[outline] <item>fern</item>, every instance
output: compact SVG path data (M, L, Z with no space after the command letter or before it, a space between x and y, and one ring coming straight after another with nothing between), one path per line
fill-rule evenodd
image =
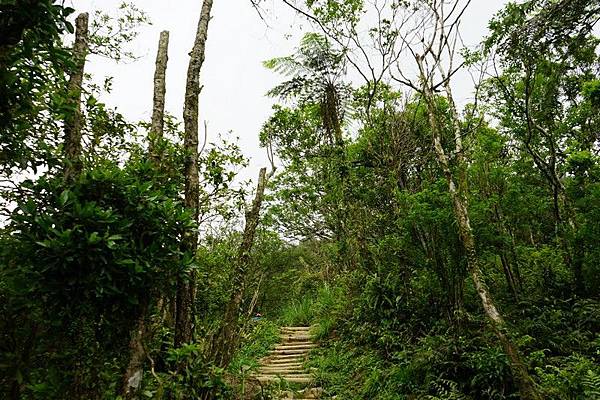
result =
M264 62L263 66L289 78L268 92L268 95L286 100L292 100L301 105L306 104L319 104L323 114L330 113L326 99L327 93L333 90L336 98L335 113L342 124L348 124L352 116L352 92L349 85L341 81L346 71L345 52L334 49L330 42L322 35L315 33L308 33L303 36L295 54L289 56L273 58Z
M420 399L425 400L465 400L468 398L462 393L461 393L458 387L458 383L451 380L441 378L431 383L431 389L436 394L432 395L424 395L418 398Z
M592 400L600 399L600 375L599 375L592 371L588 370L586 375L583 379L584 390L585 398Z

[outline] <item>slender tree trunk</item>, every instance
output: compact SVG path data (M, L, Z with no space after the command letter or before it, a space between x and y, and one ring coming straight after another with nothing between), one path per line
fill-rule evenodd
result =
M254 293L248 308L247 313L247 319L250 319L258 301L258 300L260 293L261 285L265 274L264 271L261 274Z
M80 13L76 19L76 36L73 48L74 66L69 78L68 87L68 103L71 109L65 118L64 123L65 140L64 145L65 167L64 175L66 179L71 179L81 171L82 165L81 155L82 151L82 127L81 98L82 88L86 58L88 50L88 28L89 18L88 13Z
M235 263L233 290L225 312L221 326L217 334L214 338L211 353L212 358L217 366L225 368L229 363L237 344L238 336L238 322L240 311L240 307L244 292L244 285L247 268L250 262L250 253L253 243L256 229L258 225L263 197L268 178L266 175L266 168L261 168L255 196L250 209L246 211L245 220L245 226L241 243Z
M347 193L348 169L345 146L342 130L339 112L339 103L338 94L335 87L329 83L325 89L324 97L321 107L321 116L323 125L327 135L334 148L334 178L338 181L334 185L335 190L339 190L338 201L334 206L335 218L335 232L339 247L339 261L345 268L348 264L355 265L356 261L354 256L354 252L349 243L349 215Z
M509 289L513 295L514 300L518 302L520 293L519 293L521 285L519 275L514 272L518 271L518 267L513 268L509 255L509 252L506 248L506 244L503 242L497 245L497 250L499 254L505 277ZM492 219L498 226L502 237L511 237L510 233L505 225L503 216L498 206L496 204L493 208L494 213ZM511 251L514 252L514 247ZM516 265L516 259L514 261Z
M507 285L512 294L515 301L519 301L519 294L517 282L512 270L506 251L502 248L498 248L499 255L501 263L504 273Z
M130 354L129 363L123 376L123 380L121 394L124 399L131 399L136 398L141 386L146 355L144 344L148 331L146 320L149 308L147 304L140 309L140 315L136 323L136 329L131 333L131 337L129 345Z
M442 128L437 116L438 112L435 102L435 96L426 77L422 58L417 56L417 61L421 75L423 93L428 110L430 124L433 136L434 148L438 162L448 183L448 188L459 230L459 235L467 256L467 265L476 290L480 298L485 313L504 350L509 358L513 375L519 387L521 398L527 400L542 400L535 388L533 382L521 358L517 347L508 336L507 327L503 318L497 309L483 277L476 251L475 239L472 231L468 209L468 194L467 189L466 166L462 145L462 135L458 113L454 104L449 79L445 80L445 90L449 101L454 133L457 176L457 181L451 168L449 159L442 145Z
M163 137L164 127L164 117L166 86L166 72L168 60L169 31L162 31L160 34L156 59L155 63L154 84L153 107L149 141L149 154L152 160L156 163L160 160L160 156L157 152L156 146Z
M199 220L199 183L198 160L198 97L200 93L200 71L205 58L205 47L213 0L204 0L188 67L186 88L183 113L184 125L184 147L186 152L184 169L185 181L185 205L192 213L195 222ZM175 333L174 343L176 347L191 342L193 329L193 310L195 277L191 274L187 278L179 277L177 285ZM198 234L197 227L192 230L186 232L183 243L183 249L193 255L197 252Z
M144 342L148 334L148 328L146 320L149 312L152 299L141 308L139 317L136 323L136 329L132 332L129 345L130 353L129 362L124 374L121 390L121 396L125 399L130 399L136 397L141 386L146 355ZM160 161L158 156L155 152L154 142L162 138L164 127L164 109L166 89L166 82L165 77L168 58L168 43L169 35L168 31L162 31L160 35L156 60L156 67L154 77L154 90L152 119L150 135L149 155L152 161L158 165Z

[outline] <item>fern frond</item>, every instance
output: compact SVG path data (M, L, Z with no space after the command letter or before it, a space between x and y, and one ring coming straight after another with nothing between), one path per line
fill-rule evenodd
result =
M294 75L305 71L306 69L302 63L291 56L287 56L285 57L277 57L263 62L263 65L267 68L286 76Z
M600 399L600 375L595 373L589 369L586 375L583 379L583 383L585 388L584 392L586 399L595 400Z

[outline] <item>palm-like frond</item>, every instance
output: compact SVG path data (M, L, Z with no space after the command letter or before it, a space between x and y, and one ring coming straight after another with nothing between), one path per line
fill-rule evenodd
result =
M350 99L346 84L340 83L340 78L345 72L345 58L343 52L336 50L324 36L314 33L307 33L302 39L296 53L290 56L274 58L263 63L265 67L292 78L283 82L268 92L268 95L288 100L294 98L300 104L307 102L320 103L327 88L333 87L338 93L337 97L345 102ZM339 111L344 111L344 105Z
M293 75L304 72L308 72L306 67L302 63L292 56L287 56L285 57L279 57L268 60L263 62L263 64L266 68L271 69L280 74L287 76Z

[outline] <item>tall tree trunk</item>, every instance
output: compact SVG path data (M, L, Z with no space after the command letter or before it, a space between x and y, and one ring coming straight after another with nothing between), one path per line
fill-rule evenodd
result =
M144 343L148 330L146 319L149 308L147 304L141 307L139 317L136 323L136 328L131 334L131 338L129 344L129 349L130 353L129 362L123 377L121 392L123 399L131 399L136 398L141 386L146 355Z
M475 240L471 226L468 208L468 199L466 167L462 145L462 133L458 113L453 98L450 86L450 80L442 74L445 81L444 87L450 107L454 134L455 150L455 166L457 171L457 179L452 171L449 159L442 145L442 128L438 116L438 111L435 101L435 95L426 77L423 59L417 56L417 60L423 84L422 89L428 111L430 124L433 136L434 148L438 162L448 183L448 188L459 230L459 235L467 256L467 265L476 290L480 298L485 313L504 350L509 358L513 375L519 387L521 398L527 400L542 400L535 388L533 382L521 358L517 347L509 337L506 323L497 309L483 277L477 256Z
M154 84L153 107L149 141L149 154L152 160L156 163L160 160L160 156L157 152L156 146L163 137L164 127L164 117L166 86L166 72L168 60L169 31L162 31L160 34L156 59L155 63Z
M511 263L509 255L509 250L506 249L507 246L503 240L496 247L499 254L507 285L512 294L515 301L519 301L520 290L521 286L520 277L518 273L517 258L513 260L515 264L514 269ZM505 224L503 216L498 205L494 205L493 208L492 221L497 225L503 239L508 238L511 238L510 233ZM514 255L514 247L511 250ZM513 246L512 240L510 246Z
M138 393L141 385L146 354L144 342L148 334L148 328L146 319L151 308L152 300L151 298L144 306L140 308L140 314L136 323L136 329L132 332L129 347L130 351L129 362L124 374L121 389L121 396L125 399L130 399L135 397ZM164 127L164 109L166 89L166 82L165 77L168 58L168 49L169 31L163 31L160 34L156 60L156 67L154 77L154 87L152 121L150 135L149 155L152 160L157 166L160 160L155 151L154 145L156 140L162 138Z
M258 225L263 197L268 178L266 174L266 168L261 168L255 196L250 209L246 211L245 220L245 226L241 244L236 259L235 264L233 288L232 293L225 312L221 326L217 334L214 338L211 351L211 356L217 366L222 367L226 367L230 362L238 341L238 322L240 311L240 307L244 292L244 284L246 276L246 271L250 261L250 253L253 243L256 229Z
M64 145L65 167L64 174L66 179L71 179L81 171L82 165L81 155L82 151L82 127L81 98L82 88L86 58L88 50L88 32L89 17L88 13L80 13L76 19L76 36L73 48L74 66L69 78L68 87L68 103L71 109L65 118L64 123L65 140Z
M198 97L200 93L200 71L205 58L205 47L210 16L213 0L204 0L202 7L196 35L189 62L183 113L184 125L185 171L185 205L192 213L195 222L199 220L199 183L198 160ZM195 279L191 273L186 279L179 277L177 284L175 334L174 342L177 347L192 340L194 291ZM198 231L196 227L186 233L183 242L183 249L194 256L197 250L198 236Z
M355 265L357 261L354 256L354 252L349 243L349 203L347 198L348 172L348 166L339 110L339 97L334 84L328 84L325 89L324 98L321 104L321 116L323 125L327 135L334 149L334 154L333 177L336 181L333 186L334 190L340 190L336 194L337 200L333 207L335 214L334 218L335 222L334 228L339 247L339 263L346 267L348 264Z

